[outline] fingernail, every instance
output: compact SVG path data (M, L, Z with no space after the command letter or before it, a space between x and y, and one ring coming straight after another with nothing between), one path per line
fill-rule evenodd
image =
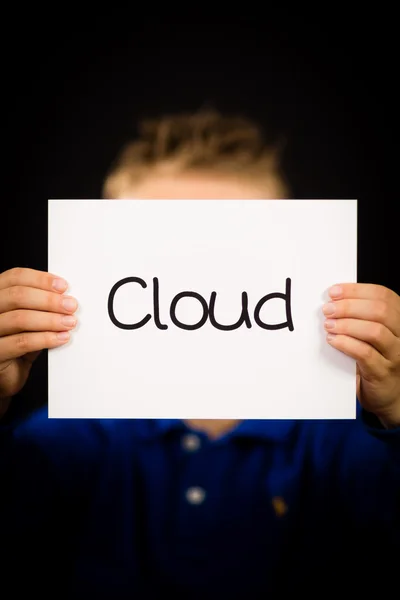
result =
M329 294L331 298L337 298L341 296L343 292L342 288L340 286L336 285L334 286L332 286L328 291Z
M67 341L70 337L70 333L68 332L58 332L56 335L57 338L61 341Z
M62 305L64 309L71 312L76 310L77 306L77 302L74 298L70 297L64 297L64 299L62 301Z
M332 342L335 339L336 335L331 333L327 335L326 338L328 342Z
M75 317L71 316L63 316L60 321L63 326L70 327L74 327L76 324L77 320Z
M331 319L325 321L325 328L328 329L334 329L335 327L336 321Z
M333 315L335 312L335 307L333 303L329 303L324 305L322 310L325 315Z
M57 291L63 291L67 289L68 285L68 284L65 280L60 278L57 278L53 280L52 285L53 289L54 289Z

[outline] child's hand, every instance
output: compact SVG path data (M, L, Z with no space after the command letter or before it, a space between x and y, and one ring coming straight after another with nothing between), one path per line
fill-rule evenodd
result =
M67 288L67 283L52 274L25 268L16 268L0 273L0 405L0 417L7 400L18 393L26 382L33 362L42 349L62 346L69 338L69 331L76 325L76 318L72 316L77 308L77 300L63 295ZM67 299L70 304L63 305Z
M329 291L332 302L322 307L326 317L325 326L328 333L327 340L334 347L357 360L357 395L362 407L379 417L383 423L392 426L400 426L400 296L393 291L383 286L370 284L346 284L334 285Z

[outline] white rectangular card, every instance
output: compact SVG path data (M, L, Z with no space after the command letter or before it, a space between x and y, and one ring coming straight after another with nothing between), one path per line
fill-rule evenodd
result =
M67 345L49 351L49 417L54 418L145 418L354 419L356 412L356 362L327 344L321 305L328 300L327 290L332 284L357 281L357 200L49 200L49 271L67 279L70 286L68 292L79 300L78 325Z

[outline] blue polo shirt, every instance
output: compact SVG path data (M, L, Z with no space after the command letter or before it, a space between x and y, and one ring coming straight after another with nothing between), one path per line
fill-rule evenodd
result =
M355 421L246 421L219 439L211 442L204 434L188 430L183 422L172 420L49 420L44 409L17 425L2 428L0 459L0 548L2 552L0 586L17 596L26 590L55 598L212 598L272 598L303 594L313 597L328 594L386 592L397 586L400 539L400 429L386 431L366 412Z

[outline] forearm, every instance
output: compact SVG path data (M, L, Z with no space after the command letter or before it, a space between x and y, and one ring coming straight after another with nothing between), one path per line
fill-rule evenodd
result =
M394 477L391 482L400 493L400 426L395 419L379 417L375 414L362 411L362 419L368 432L371 436L379 440L379 448L386 448L386 459L382 466L383 469L393 472Z
M344 518L357 534L361 532L371 533L371 541L375 535L381 536L382 544L386 543L398 545L400 540L399 519L400 467L400 427L385 428L376 415L363 410L354 426L349 428L348 436L344 437L340 450L338 449L337 479L338 505L343 512Z

